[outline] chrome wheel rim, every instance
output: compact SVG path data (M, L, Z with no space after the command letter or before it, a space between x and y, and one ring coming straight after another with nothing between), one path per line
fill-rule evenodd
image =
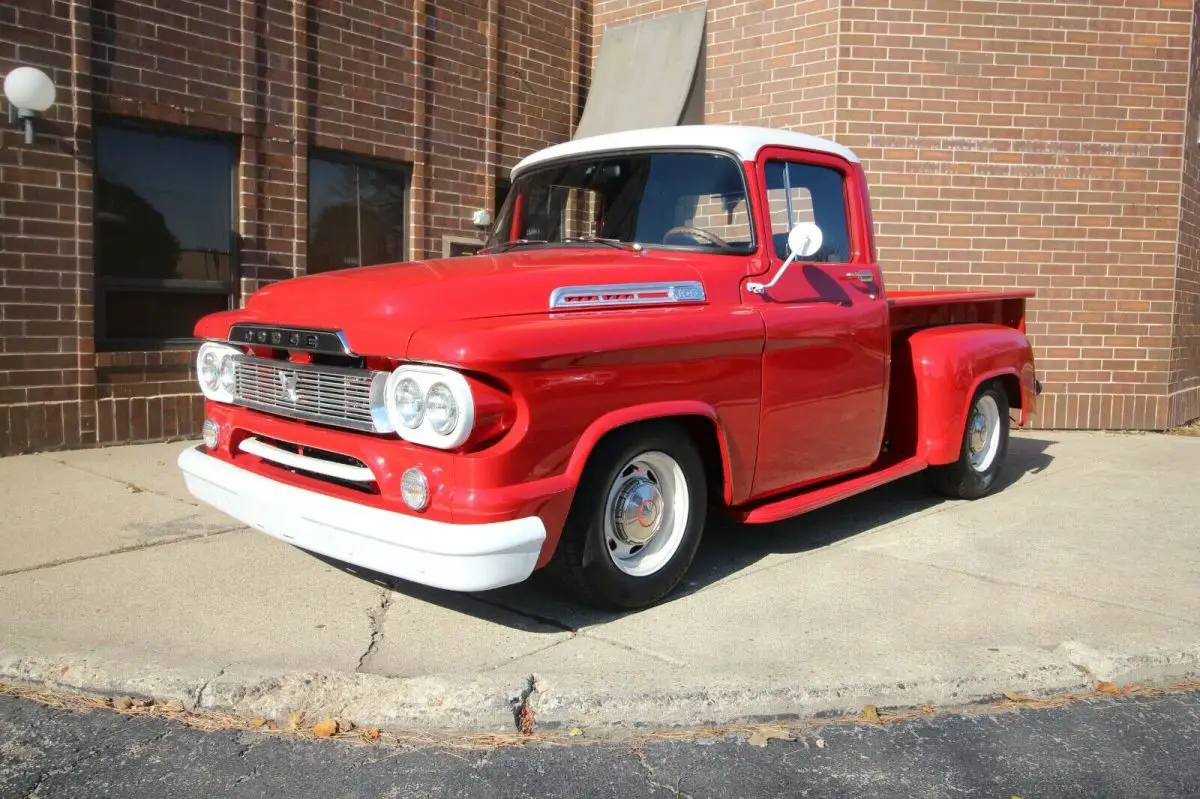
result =
M978 472L985 472L992 465L999 447L1000 414L998 405L992 395L984 395L978 400L973 408L967 425L968 451L972 468Z
M604 545L611 561L621 571L634 577L644 577L658 572L671 560L682 541L689 517L689 494L686 479L680 465L664 452L652 451L640 454L623 465L609 489L604 510Z

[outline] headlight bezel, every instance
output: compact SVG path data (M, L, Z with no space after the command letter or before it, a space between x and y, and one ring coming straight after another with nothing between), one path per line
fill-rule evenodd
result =
M446 450L457 448L467 441L473 431L475 414L474 399L467 377L453 369L425 364L403 364L394 370L389 377L384 392L387 416L396 434L410 443ZM437 431L430 421L428 410L428 396L435 384L442 384L448 389L457 407L457 417L454 425L444 433ZM420 422L414 427L407 426L400 417L395 403L396 391L400 382L410 378L417 384L422 398L423 410Z
M207 341L202 343L197 353L195 364L196 368L196 378L202 393L209 400L228 404L234 401L233 390L224 386L222 376L226 361L234 357L242 354L242 350L235 346L213 341ZM212 386L205 379L204 365L208 356L213 356L215 365ZM236 363L231 368L236 371Z

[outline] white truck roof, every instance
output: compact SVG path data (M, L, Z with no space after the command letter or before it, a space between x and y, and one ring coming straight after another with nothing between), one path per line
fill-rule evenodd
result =
M762 148L768 146L792 147L833 154L855 163L860 161L851 149L830 140L808 134L773 128L727 125L691 125L662 127L623 131L578 139L548 147L533 153L519 162L512 171L513 176L534 165L557 159L603 152L655 148L714 148L733 152L741 161L754 161Z

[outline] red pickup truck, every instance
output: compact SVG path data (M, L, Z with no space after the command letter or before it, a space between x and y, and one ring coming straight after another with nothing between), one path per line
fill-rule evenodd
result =
M184 451L178 460L190 492L236 519L298 547L386 575L451 590L476 591L517 583L543 567L592 604L613 609L646 607L670 593L690 566L710 513L726 513L747 524L777 521L920 471L950 497L974 499L991 491L1005 458L1011 420L1025 425L1040 391L1024 321L1028 291L886 292L877 259L866 176L855 153L828 140L781 130L727 126L683 126L603 135L549 147L521 161L483 251L476 256L348 269L278 282L253 294L244 307L199 320L198 380L206 397L202 444Z

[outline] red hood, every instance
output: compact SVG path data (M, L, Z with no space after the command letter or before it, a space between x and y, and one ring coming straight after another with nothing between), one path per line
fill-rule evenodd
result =
M696 255L658 251L638 254L606 250L526 250L495 255L399 263L315 274L272 284L251 295L244 309L208 315L198 322L195 331L199 337L225 339L232 324L240 322L343 330L352 350L362 354L403 356L413 333L430 323L549 312L550 293L560 286L700 280L700 273L689 263Z

